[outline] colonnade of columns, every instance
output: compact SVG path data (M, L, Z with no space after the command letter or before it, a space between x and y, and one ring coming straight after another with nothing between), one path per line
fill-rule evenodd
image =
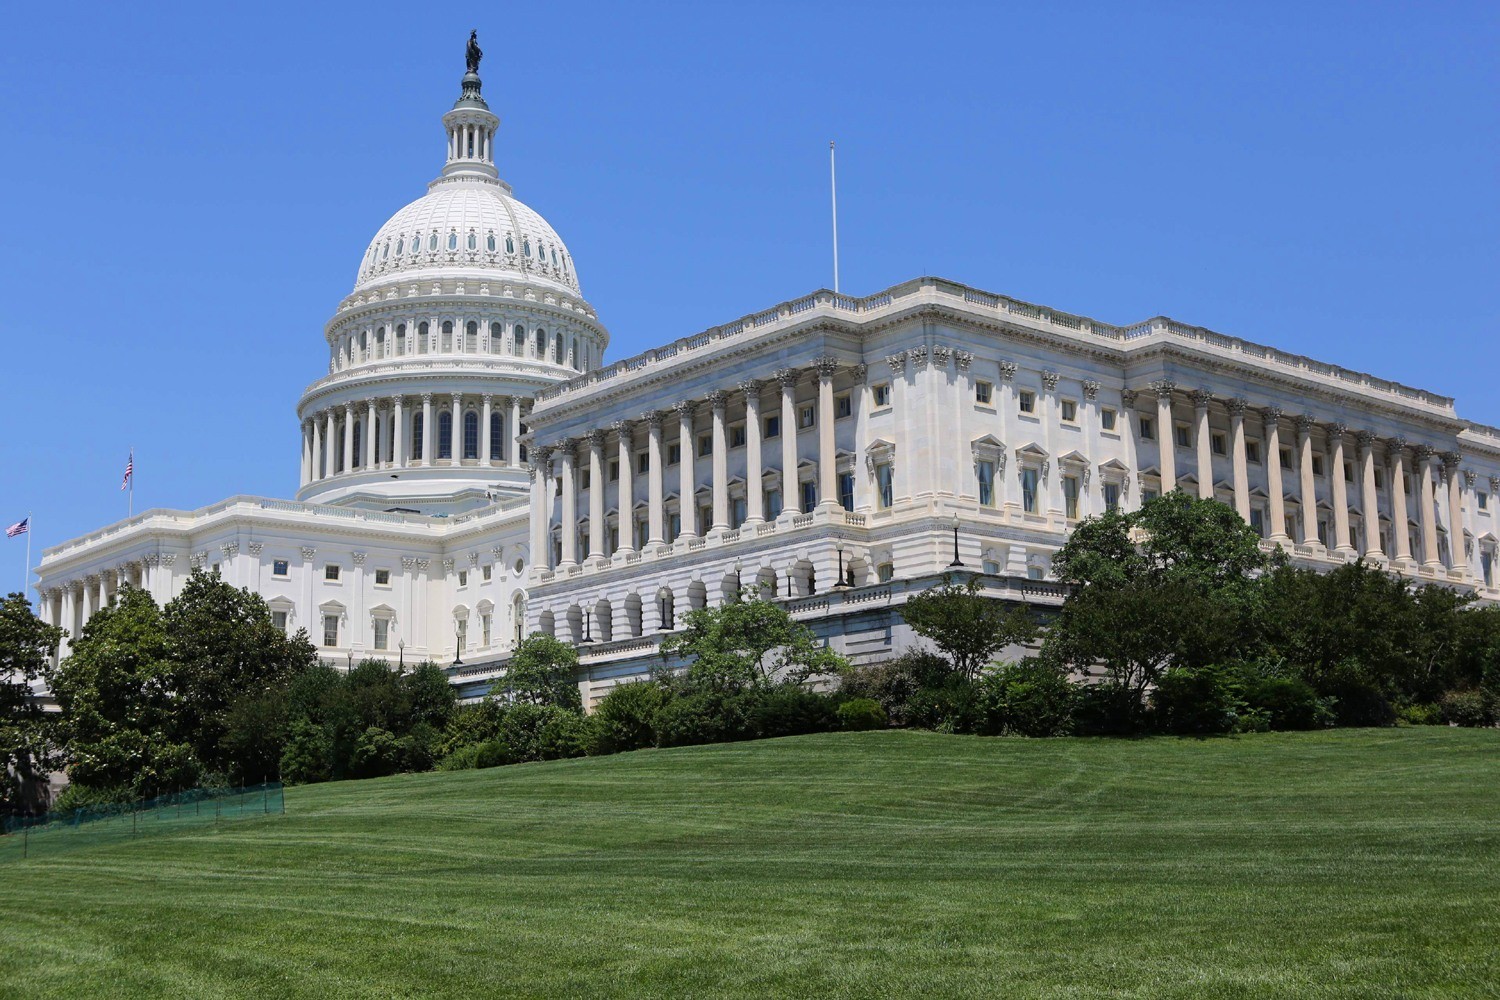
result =
M124 561L112 568L101 569L76 579L52 585L40 590L37 613L42 620L65 629L70 634L63 637L58 652L59 657L66 657L71 649L70 636L76 636L91 616L114 601L124 587L129 586L156 593L161 588L159 574L170 573L176 557L171 553L153 553L138 559Z
M595 561L636 550L634 480L637 441L645 431L646 548L762 523L767 519L763 489L764 421L762 394L770 384L751 378L739 383L735 390L712 390L705 398L678 402L670 413L655 410L555 444L532 448L530 469L533 481L531 540L534 565L548 566L553 525L562 523L560 568L579 564L578 503L582 469L589 470L588 559ZM846 365L832 357L814 361L816 445L811 456L817 465L817 506L838 508L834 378ZM774 373L779 402L780 484L783 517L799 514L798 467L800 460L798 391L807 370L787 367ZM735 524L729 477L729 408L735 400L744 404L744 517ZM668 538L668 444L663 427L676 426L678 530ZM606 543L606 473L611 457L618 463L618 482L614 497L618 520L618 544L611 553ZM699 435L709 434L710 462L706 484L700 483L696 464ZM709 494L707 523L700 523L697 494L705 484ZM864 365L853 366L860 402L863 406ZM560 479L562 495L558 517L553 516L553 484Z
M456 318L423 317L374 323L339 333L332 340L331 370L342 371L357 365L419 355L476 355L520 358L546 361L587 373L602 354L595 333L570 327L558 329L486 318L460 316Z
M415 396L372 397L319 410L302 421L301 486L339 474L356 471L457 465L469 460L481 467L521 468L523 405L529 409L529 403L521 396L422 393ZM464 414L475 413L478 434L475 449L465 449ZM438 422L445 412L451 416L444 439ZM495 439L494 417L498 416L502 437ZM360 427L359 447L355 446L355 427Z
M1227 446L1234 508L1248 521L1251 511L1245 420L1259 420L1263 450L1259 460L1266 466L1267 538L1317 549L1324 547L1319 530L1317 483L1320 478L1328 478L1329 536L1334 551L1352 556L1359 550L1350 530L1355 502L1363 522L1363 555L1410 567L1417 565L1417 554L1423 570L1468 573L1465 551L1461 457L1426 444L1409 445L1404 438L1381 438L1369 431L1350 433L1344 422L1320 422L1313 414L1288 415L1279 407L1267 405L1254 414L1243 398L1220 399L1205 390L1190 392L1196 460L1196 490L1199 497L1214 498L1212 408L1222 406L1229 419ZM1157 401L1155 437L1159 446L1160 488L1165 493L1181 484L1177 465L1178 387L1171 380L1159 380L1146 387ZM1389 541L1380 530L1380 488L1377 482L1377 459L1382 458L1391 525ZM1409 535L1408 477L1415 478L1420 551L1414 551ZM1300 513L1294 538L1288 526L1284 471L1289 473ZM1291 461L1282 469L1283 429L1287 425ZM1439 527L1448 533L1447 560L1440 558ZM1321 474L1315 468L1315 440L1323 438ZM1353 463L1352 485L1345 477L1345 466Z

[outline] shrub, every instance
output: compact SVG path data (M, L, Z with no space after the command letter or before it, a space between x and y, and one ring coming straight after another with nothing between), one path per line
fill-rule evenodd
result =
M333 744L326 729L304 718L298 718L290 724L287 738L280 761L280 772L282 781L294 784L322 782L329 779Z
M758 692L751 699L750 718L754 737L780 737L832 731L839 727L835 700L830 696L809 691L795 684L785 684Z
M496 739L499 735L501 722L505 714L506 706L493 698L487 698L478 704L459 706L450 717L439 738L435 749L438 756L443 758L463 748Z
M589 727L581 713L551 705L519 703L508 708L500 725L500 737L509 747L516 762L582 757L587 751L589 740Z
M706 690L674 698L663 707L657 718L657 744L663 747L680 746L735 741L754 738L756 733L751 716L755 699L753 695L735 694L717 690Z
M609 754L655 746L658 717L662 709L671 699L670 693L660 684L653 681L619 684L603 698L593 714L593 742L590 753Z
M1079 686L1075 695L1073 722L1075 735L1116 736L1137 734L1144 730L1146 718L1144 706L1134 689L1109 681Z
M401 769L404 754L401 740L391 731L371 725L358 737L350 758L350 767L356 777L364 778L391 775Z
M1243 707L1241 678L1234 668L1218 665L1208 665L1201 667L1174 667L1163 674L1151 698L1159 726L1168 732L1184 735L1206 735L1232 732L1236 727Z
M1444 694L1440 702L1441 716L1444 722L1463 727L1487 727L1495 724L1495 716L1494 707L1482 691L1475 690L1466 691L1450 691Z
M1395 725L1396 713L1384 694L1373 685L1354 679L1339 679L1328 685L1326 692L1331 702L1331 709L1335 725L1342 727L1382 727Z
M1410 726L1421 726L1442 725L1446 724L1443 717L1442 706L1437 703L1417 703L1404 706L1398 710L1398 722Z
M513 763L513 757L509 746L501 739L497 738L481 743L472 744L455 749L439 761L436 769L447 771L488 768Z
M984 732L1033 737L1062 736L1071 731L1076 689L1061 670L1030 657L985 677L981 683L981 697L984 708Z
M1287 677L1270 677L1261 679L1250 685L1246 693L1246 700L1251 710L1265 715L1270 730L1310 730L1327 725L1331 720L1331 714L1326 703L1309 684L1299 678Z
M70 812L79 809L97 809L104 806L128 804L138 798L129 786L91 787L70 783L51 804L50 811L56 813Z
M840 728L847 731L866 731L886 728L887 714L879 702L870 698L855 698L838 705L837 716Z
M879 702L891 724L900 727L909 723L909 703L921 688L940 684L953 669L947 660L933 652L911 651L895 659L845 672L839 693L848 698L868 698Z
M985 714L978 686L967 678L953 674L940 684L924 687L915 694L908 705L908 720L911 725L921 728L950 733L974 733L984 730Z

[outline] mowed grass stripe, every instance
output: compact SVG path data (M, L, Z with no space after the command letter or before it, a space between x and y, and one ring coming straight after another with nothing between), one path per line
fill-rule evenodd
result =
M1499 996L1500 732L1410 729L1251 736L1224 740L993 740L910 732L831 735L289 789L286 814L47 857L0 871L6 993L21 996L725 996L1320 997Z

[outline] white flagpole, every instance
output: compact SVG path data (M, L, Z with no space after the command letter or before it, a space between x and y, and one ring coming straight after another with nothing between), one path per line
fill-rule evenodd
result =
M25 566L23 572L23 583L22 592L24 598L29 588L29 568L30 560L31 542L34 526L32 520L32 512L28 511L26 522L27 532L26 530L27 540Z
M127 519L133 516L133 495L134 481L133 458L133 445L129 452L128 462L130 469L128 496L128 510Z
M839 293L838 235L837 218L835 142L830 140L830 170L832 205L833 266L833 290Z

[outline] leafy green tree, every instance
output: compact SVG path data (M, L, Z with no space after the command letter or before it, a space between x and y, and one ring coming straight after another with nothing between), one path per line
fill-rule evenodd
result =
M668 655L693 658L686 676L689 686L730 691L768 687L781 682L799 684L816 675L840 673L849 666L843 657L819 643L811 629L793 620L781 605L758 599L730 602L714 608L695 609L682 616L682 627L665 638L661 649Z
M507 664L503 687L515 701L538 705L549 705L577 711L582 709L581 694L577 685L578 655L572 647L551 636L534 632L518 645Z
M58 758L45 714L32 696L32 685L47 673L50 655L61 639L63 629L43 623L33 612L25 594L13 591L0 604L0 814L26 810L28 785L45 780L46 773L57 766Z
M963 678L973 680L1005 647L1029 643L1036 637L1037 627L1026 607L1010 607L998 600L983 595L981 580L971 576L966 582L956 583L952 577L908 600L902 611L904 619L914 632L932 641L951 663L954 671Z

